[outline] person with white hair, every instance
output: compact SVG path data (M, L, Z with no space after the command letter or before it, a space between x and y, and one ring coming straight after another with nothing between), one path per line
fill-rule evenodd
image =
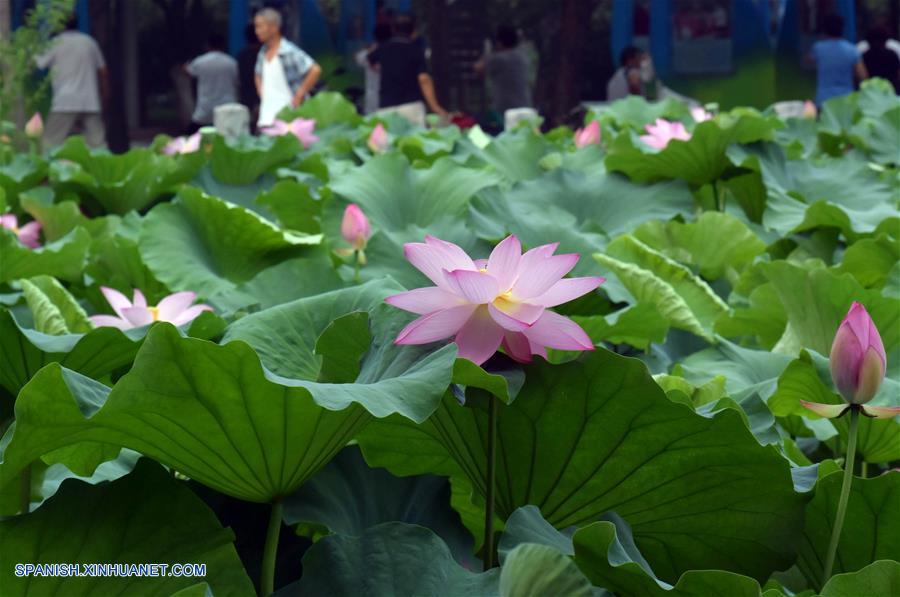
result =
M276 9L266 8L255 14L254 21L255 32L262 45L258 53L255 71L255 82L260 101L258 126L269 126L274 122L278 113L284 108L290 106L297 107L304 101L319 79L322 68L305 52L288 40L283 38L281 32L282 19L280 14Z

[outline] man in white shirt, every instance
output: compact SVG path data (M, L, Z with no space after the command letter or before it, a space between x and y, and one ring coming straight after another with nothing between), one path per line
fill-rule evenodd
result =
M77 124L81 125L87 144L92 147L105 146L105 130L101 110L101 97L106 100L108 87L107 71L104 59L98 44L91 36L77 31L77 20L74 16L67 24L65 31L57 36L49 50L35 59L38 67L51 69L52 95L51 111L44 132L44 144L49 147L61 144Z
M197 99L192 117L192 133L201 126L213 124L213 116L215 108L221 105L237 101L238 65L236 60L224 52L225 46L225 38L219 34L213 34L210 38L208 45L209 50L186 65L185 70L189 74L197 79Z
M254 18L255 32L262 45L259 52L255 72L256 86L260 99L258 126L268 126L273 123L278 113L285 107L297 107L304 101L319 79L322 68L305 52L281 35L281 15L274 9L266 8L259 11Z

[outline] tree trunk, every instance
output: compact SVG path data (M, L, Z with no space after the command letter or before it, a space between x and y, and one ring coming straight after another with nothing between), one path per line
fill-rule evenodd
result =
M553 87L551 93L551 116L553 124L562 124L571 110L578 105L581 98L582 87L581 82L584 44L590 24L589 20L591 16L595 2L590 0L563 0L560 4L561 15L559 37L559 48L557 53Z

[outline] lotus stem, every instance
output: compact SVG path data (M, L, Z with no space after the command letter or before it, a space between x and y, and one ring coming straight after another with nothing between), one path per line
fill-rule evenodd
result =
M20 514L28 514L30 510L31 492L32 465L28 464L23 470L21 474L20 485Z
M282 500L278 499L272 503L270 517L265 541L261 572L260 589L260 597L266 597L274 592L274 582L276 558L279 539L282 522L283 506Z
M494 513L496 465L496 438L497 400L493 394L488 394L488 427L487 450L487 480L485 502L485 515L484 536L483 567L486 572L493 567L494 539L493 527Z
M354 272L355 270L354 277L354 282L358 284L360 281L360 252L358 249L353 252Z
M849 435L841 491L826 560L822 581L823 587L831 576L832 571L841 534L852 482L856 448L860 410L857 405L853 405L850 412Z

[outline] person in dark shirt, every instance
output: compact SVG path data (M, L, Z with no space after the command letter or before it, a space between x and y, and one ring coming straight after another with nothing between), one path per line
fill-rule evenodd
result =
M870 76L884 78L892 84L896 93L900 93L900 59L895 52L885 46L889 36L887 30L882 27L875 27L868 36L869 48L863 55L864 64Z
M239 73L239 101L247 107L253 115L258 108L259 100L255 83L255 67L260 47L253 24L248 24L245 30L245 46L239 51L237 58ZM251 115L251 122L256 122L256 117Z
M368 57L370 64L380 72L379 106L383 109L396 109L402 113L410 110L422 112L421 117L412 120L424 120L424 108L422 101L434 112L445 119L450 115L437 100L432 79L429 73L421 41L413 40L414 26L412 21L407 15L400 15L395 20L393 26L394 37L371 52Z
M512 26L504 25L498 28L496 39L496 49L488 53L472 66L477 73L486 75L491 90L493 109L502 114L509 109L533 107L530 84L529 60L519 43L517 31Z

